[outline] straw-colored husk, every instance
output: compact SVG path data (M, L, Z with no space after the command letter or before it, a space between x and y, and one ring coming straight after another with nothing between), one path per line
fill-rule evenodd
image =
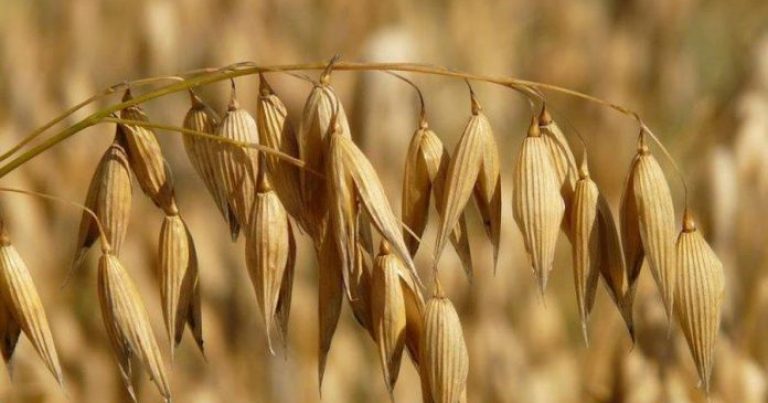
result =
M161 228L159 242L159 269L161 297L163 308L163 314L171 350L172 357L176 347L181 341L185 325L189 325L190 329L201 352L203 352L202 325L200 315L200 302L199 282L196 251L194 243L185 223L179 215L165 217Z
M48 321L40 298L28 269L26 265L12 244L0 218L0 308L3 312L0 322L2 333L2 349L5 362L9 364L21 329L49 370L61 385L63 381L62 372Z
M341 305L344 293L340 259L335 241L331 237L326 235L320 243L316 243L316 249L318 261L318 299L319 345L318 374L319 378L319 388L322 388L323 379L327 357L338 322L341 311Z
M715 348L720 326L721 312L725 289L725 281L723 266L704 238L697 229L690 213L686 211L684 216L683 229L676 241L678 275L676 285L676 297L675 312L697 368L704 390L709 391Z
M0 350L10 378L13 378L13 369L14 365L13 356L21 331L18 323L14 320L8 307L0 300Z
M151 129L142 126L118 124L118 139L127 152L131 168L143 192L160 208L168 214L172 214L177 211L171 174L163 155L155 134ZM149 122L149 118L138 104L127 108L120 112L120 119L134 121ZM130 90L126 90L123 101L131 100L132 96Z
M434 403L457 403L465 391L469 367L467 350L459 317L452 304L439 290L436 295L427 302L425 310L423 336L421 340L421 358L420 362L423 367L422 373L425 377Z
M443 214L443 205L446 175L450 160L448 153L438 136L427 126L425 120L421 126L414 134L409 145L404 172L402 203L402 215L403 223L418 237L422 236L428 220L431 195L434 194L435 208L441 218ZM466 273L471 277L473 271L465 218L462 213L450 236L450 240L461 260ZM411 255L415 255L420 245L420 241L404 229L403 235Z
M115 255L107 253L102 256L99 262L98 281L98 294L105 326L117 360L120 368L124 384L135 401L136 397L131 383L133 376L131 362L134 353L140 359L159 391L166 401L170 402L171 396L170 388L163 364L161 355L150 324L149 317L141 297L133 282Z
M564 211L564 204L558 183L557 174L545 141L540 132L537 120L534 118L521 148L514 171L513 196L513 215L522 233L524 242L534 273L537 277L540 293L544 292L553 263L556 243Z
M472 92L472 114L456 147L447 169L444 192L441 203L444 213L441 218L434 254L438 262L446 242L456 226L473 191L477 205L483 219L484 226L493 246L494 270L496 266L500 239L501 195L498 152L490 123L483 113L477 100Z
M102 225L107 239L114 254L118 255L126 235L130 214L132 195L130 168L126 152L118 142L114 142L105 152L101 159L91 180L85 202L85 206L95 213ZM73 262L73 267L79 267L85 258L87 252L99 236L98 225L89 212L83 212L79 228L77 248Z
M575 158L562 131L556 122L552 118L546 105L542 105L542 110L538 118L540 129L548 149L557 174L558 182L565 207L562 228L569 239L572 238L572 231L570 225L572 221L570 215L577 177L577 167Z
M240 230L240 226L231 207L228 202L226 190L216 176L217 168L217 162L216 151L219 145L215 140L189 134L183 134L183 141L187 154L193 167L202 180L220 212L229 226L232 238L236 239ZM192 105L184 118L183 124L184 128L212 135L215 134L220 121L217 113L207 105L194 93L190 92L191 101Z

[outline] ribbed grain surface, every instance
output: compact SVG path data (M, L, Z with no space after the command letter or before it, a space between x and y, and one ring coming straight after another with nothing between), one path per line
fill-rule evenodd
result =
M4 238L0 247L0 292L3 308L6 312L3 340L3 353L10 358L18 338L18 329L21 329L44 362L47 367L61 385L63 381L61 368L51 332L42 303L27 267L13 245ZM2 233L3 238L7 237Z
M383 244L380 254L376 257L373 272L371 288L371 311L375 340L378 346L378 351L386 384L391 394L399 375L400 365L406 337L406 309L404 295L400 280L400 267L401 263L397 257L391 254L387 245Z
M432 398L434 403L457 403L465 391L469 367L467 350L460 321L453 305L446 297L437 296L430 299L426 305L424 320L424 331L421 343L421 363L429 385Z
M513 188L513 215L522 233L525 247L530 259L534 273L538 280L540 292L544 292L553 263L555 248L559 230L564 212L564 203L561 196L557 180L557 175L544 139L540 136L536 137L528 136L523 142L514 171Z
M725 289L725 281L722 264L699 232L695 228L690 231L683 231L679 236L676 244L678 275L676 287L676 297L675 312L686 339L705 391L709 391L711 373L713 366L715 348L720 326L721 311Z
M625 180L621 198L619 214L621 242L623 248L627 278L629 288L627 297L627 301L630 306L633 305L634 297L637 287L637 283L645 256L645 251L640 232L639 212L636 197L635 183L636 181L637 169L641 155L642 149L635 156L630 164L629 171Z
M570 227L573 232L572 241L574 280L579 314L581 321L584 340L588 344L588 337L587 324L595 299L599 272L600 254L606 251L600 249L606 245L600 245L600 228L598 220L598 202L599 192L595 183L588 176L577 180L574 192Z
M554 120L550 120L549 123L541 126L542 135L552 158L554 168L556 172L561 195L564 201L565 209L562 227L569 238L572 238L572 232L570 228L571 220L570 215L575 189L575 183L578 178L576 170L576 160L561 129Z
M104 153L91 180L84 205L94 212L103 226L106 237L115 255L119 255L122 244L126 236L132 200L132 187L129 163L125 151L116 141ZM99 236L98 228L96 222L89 213L83 212L79 229L77 247L73 264L76 268L81 264L87 252Z
M123 374L123 380L129 392L133 395L131 383L132 379L132 370L130 364L132 355L136 354L139 358L163 397L169 402L171 394L158 345L152 332L147 311L139 293L126 271L114 255L103 255L99 261L98 284L98 292L105 326L115 351L116 358Z

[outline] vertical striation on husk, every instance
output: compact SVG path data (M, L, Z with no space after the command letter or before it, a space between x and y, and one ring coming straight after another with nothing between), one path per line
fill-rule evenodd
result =
M98 295L101 307L103 320L119 366L124 384L135 402L136 398L131 381L133 376L131 362L133 356L137 355L165 400L170 403L171 395L170 388L163 364L161 354L151 328L148 313L137 289L117 257L108 252L103 254L99 262L98 279Z
M677 239L676 246L678 276L676 284L676 297L675 312L695 363L704 391L709 392L711 374L713 366L715 348L720 326L721 312L725 289L725 279L722 264L698 230L690 213L686 209L683 220L683 228Z
M542 137L537 121L534 117L517 159L514 172L513 195L513 215L522 233L524 242L534 273L538 280L539 291L543 294L547 284L549 273L552 269L556 243L564 212L564 204L558 183L557 174L545 141Z
M60 384L63 384L62 372L48 321L40 298L28 269L26 265L12 244L0 217L0 312L0 326L3 357L10 370L12 356L21 330L25 335L49 370Z
M556 172L561 195L563 199L565 207L562 228L565 234L572 240L572 229L569 227L572 221L570 217L577 178L577 169L576 160L561 129L558 125L552 118L545 103L538 118L539 125L541 132L550 154Z
M326 361L341 312L341 306L344 294L340 260L338 250L334 240L327 232L320 242L315 241L315 246L318 263L318 292L319 352L318 365L319 387L322 391L322 386Z
M132 198L131 175L127 154L121 145L117 142L113 142L103 155L91 180L84 205L94 212L102 226L106 237L115 255L119 255L120 248L125 238L129 221ZM77 249L73 261L73 267L79 267L85 258L87 252L99 236L98 226L93 217L87 212L83 212L78 233Z

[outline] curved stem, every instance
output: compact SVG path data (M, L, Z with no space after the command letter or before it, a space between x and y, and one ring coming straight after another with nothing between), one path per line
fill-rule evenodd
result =
M0 168L0 178L4 176L26 162L80 131L97 123L102 119L119 110L170 94L191 88L237 77L267 72L278 72L316 70L326 70L330 64L324 62L314 63L283 65L261 66L246 62L228 66L222 69L203 69L180 74L177 76L188 77L183 81L167 85L141 95L129 100L106 107L81 120L77 123L57 133L45 141L12 160ZM442 67L423 64L405 63L358 63L337 61L331 65L334 71L390 71L409 72L458 78L485 82L509 87L525 93L531 92L531 88L558 92L576 97L608 107L641 122L638 114L631 110L587 94L554 85L513 78L468 73L450 70ZM73 108L55 120L59 122L78 109ZM32 132L36 136L51 128L52 124ZM146 81L152 81L163 78L147 78ZM21 147L15 147L14 152Z
M688 189L687 182L683 173L669 152L660 140L641 120L640 122L641 130L648 134L660 148L665 156L671 164L676 172L682 184L684 192L684 211L688 209Z

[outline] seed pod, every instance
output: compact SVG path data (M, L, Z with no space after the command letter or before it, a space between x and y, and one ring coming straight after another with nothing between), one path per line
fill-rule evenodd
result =
M292 227L289 222L288 226L289 242L289 249L288 260L286 264L286 268L282 278L276 311L276 324L279 335L280 334L284 349L287 353L288 327L292 297L292 293L295 269L296 257L296 244Z
M287 120L287 109L280 99L276 95L262 74L260 77L260 94L258 99L256 119L257 123L260 143L298 159L299 154L297 138L290 124ZM287 212L301 223L305 213L302 205L299 175L300 171L296 166L281 160L276 156L265 154L266 168L276 192Z
M13 355L21 330L17 322L13 320L12 314L7 306L0 300L0 352L2 352L3 359L10 377L13 378Z
M248 148L219 142L215 150L217 164L216 177L227 198L228 203L241 227L247 228L250 217L255 195L255 175L258 165L258 153ZM231 98L226 112L217 130L217 135L229 140L247 143L258 143L258 130L255 120L246 110L241 108L237 100L233 83Z
M359 230L356 238L355 257L355 263L352 268L353 270L350 277L350 291L347 298L354 315L359 324L368 331L369 335L375 340L375 335L371 315L371 300L372 296L371 291L372 276L371 269L366 263L364 256L365 247L363 239L364 237ZM362 211L358 210L358 229L362 228L361 221L363 216Z
M439 216L443 216L443 203L446 174L450 159L447 151L438 137L427 125L426 120L423 120L421 126L414 134L411 140L405 164L402 201L402 215L404 224L420 238L423 234L428 218L429 204L432 192L435 196L435 206ZM473 272L465 218L462 213L450 236L451 241L461 260L467 275L471 277ZM403 235L411 256L415 255L419 246L419 241L405 229Z
M304 106L302 118L299 125L298 138L299 156L301 160L305 161L307 168L321 172L326 168L325 155L327 140L327 136L333 129L332 121L339 125L339 134L351 140L351 132L343 106L329 82L330 77L326 74L322 77L320 82L315 85ZM300 174L301 191L303 203L307 208L306 212L311 218L313 230L317 233L322 232L327 211L327 198L325 186L323 182L303 169Z
M59 383L63 385L62 372L50 329L43 306L28 269L26 265L12 244L0 218L0 306L2 313L0 322L2 333L2 351L6 364L9 365L21 330L29 340L49 370Z
M394 254L401 259L414 277L418 280L418 275L400 231L400 223L392 211L380 180L367 158L357 147L352 140L344 136L338 130L334 130L329 143L326 162L326 182L330 199L330 214L332 233L337 245L341 262L341 270L347 290L349 290L349 274L355 259L357 205L355 201L359 200L373 224L382 236L392 247Z
M642 147L632 160L627 177L624 184L624 189L621 198L619 216L620 220L621 242L623 248L629 291L627 300L630 306L633 304L634 296L636 291L637 283L645 256L645 252L640 233L640 228L639 213L635 191L635 187L637 168L642 152Z
M675 235L675 225L674 208L670 190L661 167L650 152L644 141L644 135L641 132L637 161L633 166L635 171L632 175L633 189L637 211L636 219L643 248L647 257L651 271L659 289L667 312L668 317L671 322L676 278L674 249Z
M95 213L102 225L107 239L114 253L118 255L125 236L130 216L132 197L131 179L129 163L125 151L118 142L114 142L105 152L98 165L91 181L86 198L85 205ZM87 252L99 236L98 226L90 213L84 212L81 219L78 237L77 248L73 262L73 267L79 267L85 258Z
M200 301L197 259L194 242L185 223L179 215L165 217L161 228L159 242L159 268L163 314L170 344L172 357L176 347L181 341L185 324L189 325L200 351L204 354L202 334L202 324L199 317Z
M494 251L494 272L497 263L499 240L500 240L501 198L498 151L490 124L473 93L471 93L472 107L472 114L458 143L447 169L444 192L441 203L444 213L441 218L435 250L435 261L438 261L450 233L454 230L469 199L474 190L475 200L483 219L485 230L491 241Z
M524 243L532 265L533 271L538 280L540 292L544 292L553 263L556 242L564 211L564 203L560 194L555 170L545 142L541 135L536 119L534 118L524 141L515 166L513 196L513 215L523 235Z
M599 192L595 183L590 179L585 156L580 171L580 178L576 183L573 199L573 208L570 227L573 232L573 260L575 287L584 340L588 346L588 338L587 323L594 304L600 263L600 254L605 252L600 249L600 227L598 217L598 204Z
M563 221L561 226L565 234L572 240L572 232L570 228L571 221L570 216L572 202L574 195L577 176L576 172L577 167L575 158L562 131L557 124L552 118L547 108L543 104L541 113L538 118L539 126L553 162L557 175L560 192L564 202L565 208Z
M318 293L319 301L318 305L319 337L319 359L318 364L319 388L322 389L323 378L327 357L338 322L341 311L341 304L343 297L343 283L340 260L335 242L330 236L326 236L321 242L315 246L318 259Z
M256 198L251 223L246 241L246 261L250 277L261 309L270 352L274 355L274 351L270 334L277 310L281 289L281 284L290 258L290 234L288 218L286 213L264 170L259 173Z
M150 325L148 314L138 291L122 265L114 255L107 253L102 256L99 262L98 283L98 296L106 329L121 371L123 383L135 402L136 398L131 382L133 374L131 364L131 360L134 354L138 355L145 368L166 402L170 402L171 396L170 389L163 365L161 355Z
M399 267L402 263L391 252L388 244L383 240L374 265L371 288L371 314L375 340L378 345L380 360L386 385L391 396L399 374L402 353L405 345L406 331L406 310L404 297L400 282Z
M683 229L676 241L677 263L679 273L676 285L677 302L675 306L675 312L686 339L697 368L700 379L705 391L709 392L710 380L713 364L715 347L720 325L721 311L725 290L725 281L722 264L703 237L697 230L693 219L688 210L684 213Z
M118 138L122 146L126 149L131 167L143 192L160 208L168 214L172 214L177 211L171 174L164 158L155 134L152 130L142 126L118 124ZM149 122L147 115L138 104L124 109L120 113L120 119L134 121ZM126 90L123 102L133 99L130 90Z
M438 285L437 294L427 302L424 319L424 331L421 343L421 364L428 383L432 398L435 403L455 403L459 401L466 387L469 366L467 350L460 321L458 315L449 299L444 296Z
M216 149L220 146L217 141L188 134L183 134L183 140L186 152L194 169L203 181L222 215L229 226L232 239L236 240L240 229L239 224L231 207L228 202L226 190L216 176L217 164ZM197 95L190 91L192 105L184 118L183 127L195 131L214 135L219 124L219 118L215 111L203 102Z

